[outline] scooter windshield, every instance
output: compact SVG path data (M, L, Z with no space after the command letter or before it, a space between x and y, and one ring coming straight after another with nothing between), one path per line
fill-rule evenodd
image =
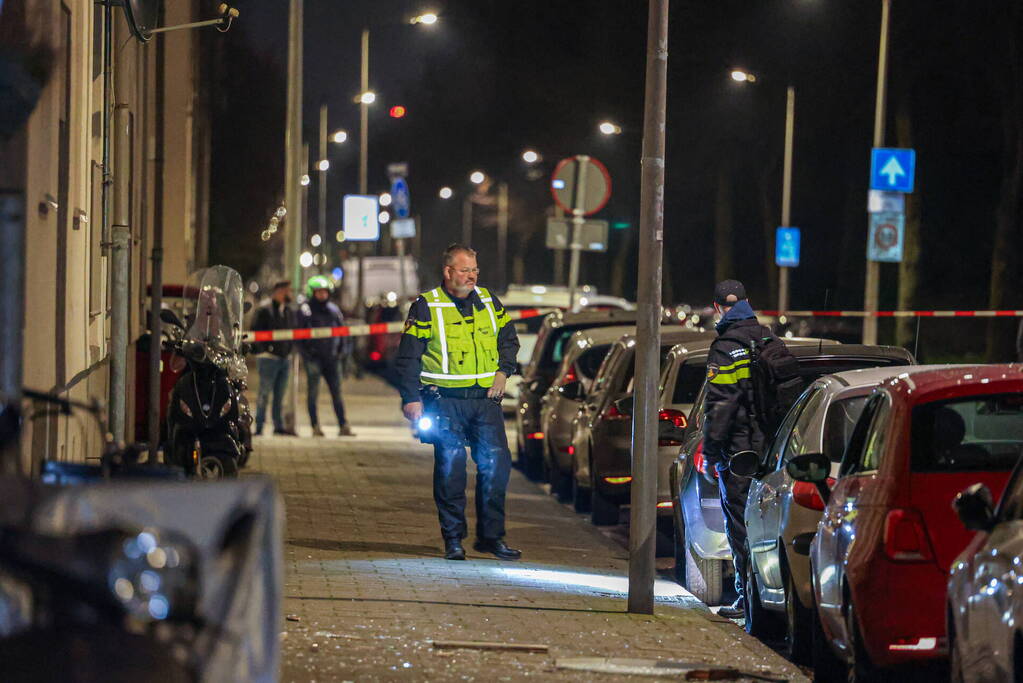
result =
M240 352L242 338L243 286L241 276L234 270L226 266L219 265L210 267L198 273L198 282L194 310L189 316L191 324L185 336L187 340L204 343L215 349L235 353Z

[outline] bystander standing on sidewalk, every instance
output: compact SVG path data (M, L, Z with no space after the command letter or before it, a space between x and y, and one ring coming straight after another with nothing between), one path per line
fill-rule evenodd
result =
M299 344L299 350L303 358L307 375L307 405L314 436L320 437L325 436L318 421L317 402L320 378L325 380L331 395L333 407L339 426L339 436L355 436L346 421L344 405L342 401L340 368L342 339L338 337L306 340ZM307 301L298 310L297 328L337 327L344 324L343 316L338 306L329 300L334 288L333 283L326 276L312 276L306 284Z
M257 364L259 379L256 419L256 434L261 436L265 422L267 405L271 395L273 394L271 415L274 428L274 434L294 436L296 432L286 429L283 419L283 400L287 390L292 342L282 341L271 341L258 344ZM290 281L279 281L273 287L270 300L256 311L252 325L252 330L267 330L292 329L295 325L295 313L289 306L292 299L292 290Z

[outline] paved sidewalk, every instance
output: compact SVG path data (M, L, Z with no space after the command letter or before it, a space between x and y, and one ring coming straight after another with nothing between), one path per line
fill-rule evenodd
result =
M413 440L402 419L396 394L377 379L345 382L345 400L357 438L258 438L250 469L272 474L279 483L287 507L286 575L282 681L507 680L530 678L573 681L622 680L622 676L556 670L556 658L589 656L679 660L765 671L790 680L805 680L797 669L728 621L719 619L672 581L659 581L656 617L625 614L627 551L514 471L508 495L508 541L524 551L522 562L502 562L470 550L466 563L441 560L441 544L431 491L432 449ZM547 644L549 654L433 649L432 640L464 640ZM472 527L472 483L470 479L468 508Z

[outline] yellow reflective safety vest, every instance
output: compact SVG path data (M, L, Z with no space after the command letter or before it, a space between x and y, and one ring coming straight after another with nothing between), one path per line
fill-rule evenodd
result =
M406 329L406 333L428 339L427 349L422 356L420 378L423 384L449 388L490 387L499 366L499 358L497 340L499 331L510 321L505 309L495 310L492 296L486 288L476 287L475 291L483 305L483 310L473 307L472 315L463 317L458 308L441 286L420 295L426 300L431 315L428 326L422 321L417 321L413 327Z

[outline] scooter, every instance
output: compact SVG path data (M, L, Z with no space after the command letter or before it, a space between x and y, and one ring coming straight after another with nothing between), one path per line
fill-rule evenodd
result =
M237 272L224 266L213 266L193 276L199 283L188 291L197 292L194 311L185 318L191 324L187 328L171 310L161 311L161 319L179 328L172 343L176 354L186 361L187 368L172 390L168 410L168 431L170 442L165 458L166 463L181 467L192 477L215 479L236 476L239 468L245 464L251 451L251 416L244 395L247 370L243 355L245 348L241 341L242 293L241 279Z

